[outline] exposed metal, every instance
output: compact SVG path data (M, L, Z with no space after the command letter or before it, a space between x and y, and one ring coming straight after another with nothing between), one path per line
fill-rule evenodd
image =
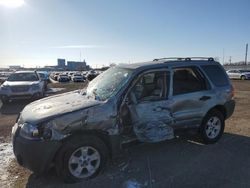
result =
M173 122L173 117L171 116L170 109L163 107L166 106L166 101L158 101L160 102L149 103L151 102L145 103L143 103L135 105L131 105L130 108L133 125L133 128L134 132L139 140L143 142L157 142L165 140L174 138L174 134L172 126Z

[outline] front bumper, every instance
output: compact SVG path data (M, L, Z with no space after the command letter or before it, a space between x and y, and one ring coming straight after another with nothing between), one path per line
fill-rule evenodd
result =
M62 144L58 141L54 141L36 140L29 140L24 138L19 135L19 129L16 124L13 128L14 129L12 133L13 135L13 149L15 156L17 160L20 165L29 169L35 173L37 174L41 174L47 171L53 163L53 160L57 152L61 145Z

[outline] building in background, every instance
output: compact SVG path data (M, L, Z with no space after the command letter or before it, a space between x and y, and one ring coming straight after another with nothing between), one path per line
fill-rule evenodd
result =
M9 69L16 70L22 69L22 67L18 65L11 65L10 64Z
M67 70L72 71L83 71L88 70L89 66L87 66L85 60L83 61L67 61Z
M57 59L57 64L58 68L59 68L63 70L66 68L65 59Z

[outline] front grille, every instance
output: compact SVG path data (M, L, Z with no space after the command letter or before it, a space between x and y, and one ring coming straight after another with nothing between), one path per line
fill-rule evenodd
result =
M29 90L29 86L27 85L24 85L20 86L11 86L11 91L14 92L27 92Z

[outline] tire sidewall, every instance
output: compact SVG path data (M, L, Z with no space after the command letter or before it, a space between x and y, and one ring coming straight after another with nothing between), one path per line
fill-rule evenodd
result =
M73 183L81 181L90 179L96 176L102 171L106 164L107 163L108 153L106 145L97 137L93 136L84 136L80 138L75 138L67 142L62 148L58 155L57 160L56 169L57 167L57 172L63 179L66 183ZM100 156L100 163L99 167L94 174L86 178L78 178L72 175L70 172L68 165L69 160L73 152L77 150L79 147L90 146L94 148L99 152Z
M246 80L246 76L241 76L241 80Z
M207 144L212 144L218 141L221 137L224 131L225 123L224 117L220 111L216 110L212 110L207 113L207 114L204 118L202 122L202 124L200 128L201 137L204 143ZM216 117L219 118L220 122L221 120L221 126L219 134L214 138L212 139L207 136L206 129L207 124L208 120L212 117Z

